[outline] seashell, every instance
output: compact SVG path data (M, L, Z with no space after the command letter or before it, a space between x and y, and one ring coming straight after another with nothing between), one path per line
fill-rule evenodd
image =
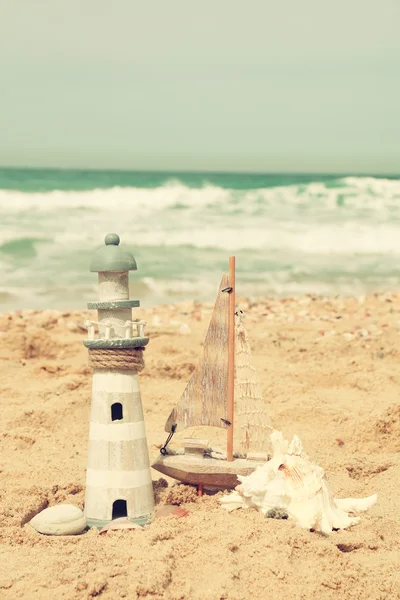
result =
M142 530L141 526L133 522L128 520L124 517L113 520L102 528L99 533L103 534L110 530L131 529L137 529Z
M328 488L324 470L312 462L304 451L302 443L298 436L294 436L290 444L284 439L282 433L275 430L271 433L272 459L247 476L238 476L240 483L232 493L221 498L220 502L226 510L230 511L240 508L255 508L267 516L285 513L302 528L315 530L325 534L331 533L333 529L344 529L358 523L359 517L351 516L347 513L361 512L369 509L378 500L376 495L361 499L334 499Z
M75 535L83 532L87 525L86 519L82 510L75 506L70 504L62 504L47 508L31 519L30 524L34 529L40 533L50 535Z

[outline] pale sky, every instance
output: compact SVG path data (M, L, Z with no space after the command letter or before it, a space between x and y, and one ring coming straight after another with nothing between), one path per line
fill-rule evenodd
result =
M0 0L0 165L169 170L303 171L400 173L400 0L201 0L9 0Z

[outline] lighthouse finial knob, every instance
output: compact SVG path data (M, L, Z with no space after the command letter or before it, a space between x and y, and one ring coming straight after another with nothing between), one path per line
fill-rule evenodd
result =
M105 240L105 244L108 245L113 245L118 246L120 242L120 238L119 238L118 234L114 233L110 233L106 235Z

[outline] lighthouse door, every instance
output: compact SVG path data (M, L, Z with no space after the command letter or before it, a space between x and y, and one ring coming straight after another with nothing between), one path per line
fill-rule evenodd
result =
M123 418L123 407L121 403L118 402L111 405L111 417L112 421L118 420L122 420Z
M126 500L119 499L119 500L114 501L113 506L112 515L112 519L122 518L123 517L127 517L127 504Z

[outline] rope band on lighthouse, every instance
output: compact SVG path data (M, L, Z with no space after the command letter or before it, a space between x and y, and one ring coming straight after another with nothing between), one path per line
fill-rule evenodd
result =
M89 349L89 366L94 369L103 369L108 370L112 369L125 370L135 370L139 372L143 370L145 365L143 355L144 347L137 347L135 348L124 348L102 349L96 348Z

